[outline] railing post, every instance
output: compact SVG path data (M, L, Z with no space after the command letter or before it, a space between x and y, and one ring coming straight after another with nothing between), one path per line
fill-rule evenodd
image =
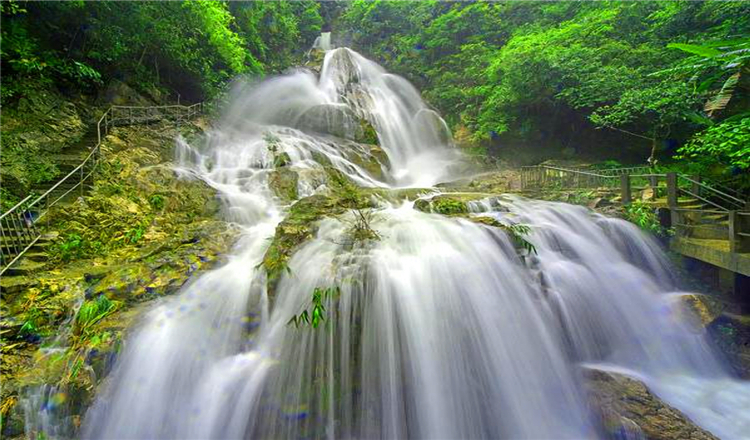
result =
M728 211L728 227L729 249L732 254L738 252L739 239L740 237L738 233L739 226L737 212L733 210Z
M678 197L677 178L677 174L673 172L666 173L667 195L667 204L671 214L672 223L673 227L678 224L680 219L679 214L677 210L678 206Z
M629 205L632 201L631 191L630 184L630 178L629 174L620 174L620 184L622 204L625 205Z
M736 211L728 211L728 223L730 247L730 252L735 253L741 253L750 252L750 216L742 215Z
M691 183L691 191L694 195L699 196L700 196L701 187L699 183L701 180L700 176L691 176L691 179L695 181Z
M653 194L654 199L658 198L658 177L654 175L652 175L648 177L649 182L649 186L652 188Z
M678 198L677 177L677 173L671 172L666 174L667 192L667 204L670 209L676 208L678 205Z

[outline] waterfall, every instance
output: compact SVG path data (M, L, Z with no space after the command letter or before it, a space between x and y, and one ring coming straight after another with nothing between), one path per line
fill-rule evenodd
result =
M641 379L659 396L720 437L739 438L750 435L750 384L731 378L703 334L691 330L679 316L673 277L660 248L628 222L596 215L581 207L506 196L475 203L473 216L488 216L499 222L529 224L536 253L520 257L511 239L498 229L469 220L419 212L410 201L375 200L370 226L380 239L352 243L346 239L355 212L322 220L315 236L297 249L272 293L261 262L277 227L291 209L268 188L278 158L289 157L286 167L298 173L296 188L300 198L326 192L325 167L332 167L363 188L430 187L449 178L460 158L452 148L448 127L406 80L390 73L348 48L327 51L320 78L302 70L252 86L237 85L235 100L202 146L178 140L178 170L210 183L223 197L225 218L243 228L229 263L196 279L176 295L154 306L131 333L116 364L83 421L82 436L91 439L269 438L593 438L601 434L585 398L581 367L617 370ZM318 327L289 325L290 319L308 308L315 288L336 292L323 297L327 319ZM358 140L367 123L374 128L382 153ZM364 162L380 164L374 172Z

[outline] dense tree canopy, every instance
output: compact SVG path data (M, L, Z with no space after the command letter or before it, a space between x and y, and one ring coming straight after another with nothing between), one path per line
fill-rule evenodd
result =
M117 78L146 93L197 100L215 95L232 77L280 72L294 64L323 29L333 29L336 38L412 81L451 124L494 152L509 146L533 146L540 151L615 155L639 162L655 154L662 163L671 157L696 158L717 145L724 148L710 168L733 174L748 168L744 143L735 139L747 126L750 47L750 3L741 1L675 2L443 2L439 1L267 2L232 2L199 0L164 2L31 2L9 1L2 3L3 104L12 104L42 86L91 93ZM731 132L734 140L720 141Z
M423 90L425 97L448 117L453 126L467 126L476 140L493 139L495 145L519 143L590 151L610 142L635 152L635 156L644 159L651 148L675 143L684 145L694 133L717 135L721 130L710 126L747 111L748 45L750 41L750 2L454 2L427 2L355 1L340 18L340 31L348 33L352 46L407 77ZM747 168L739 153L719 155L725 166ZM698 138L688 144L694 153L703 145Z
M292 64L294 56L304 52L319 32L322 24L318 4L314 2L223 2L199 0L164 2L73 1L69 2L3 2L2 19L3 100L11 100L24 93L30 83L51 82L78 87L95 86L111 78L118 78L141 88L158 87L196 100L212 94L229 79L242 74L260 74L278 71Z

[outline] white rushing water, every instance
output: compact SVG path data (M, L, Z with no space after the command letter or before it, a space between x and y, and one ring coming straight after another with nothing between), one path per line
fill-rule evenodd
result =
M421 213L409 202L393 204L380 200L370 223L381 239L354 243L346 240L353 213L323 220L315 237L295 252L270 298L261 262L275 229L289 209L267 188L274 161L284 153L299 176L298 189L301 197L327 191L321 163L328 163L363 187L427 187L450 178L456 159L444 121L424 104L413 86L346 48L327 52L320 79L305 70L236 91L237 98L203 148L180 143L180 168L214 186L225 200L225 217L244 229L229 263L198 278L177 295L155 306L131 334L118 361L84 420L82 437L93 439L273 438L594 438L603 434L586 402L581 365L624 371L639 378L664 399L719 436L732 439L750 435L750 385L730 378L703 334L692 330L675 310L673 279L660 249L629 223L596 215L581 207L509 197L474 204L478 213L505 222L529 224L538 255L520 258L511 240L500 230L464 219ZM310 307L313 289L337 287L336 295L325 297L327 322L318 328L289 326L289 319ZM373 125L387 159L378 175L364 168L361 159L373 160L373 150L354 141L363 118Z

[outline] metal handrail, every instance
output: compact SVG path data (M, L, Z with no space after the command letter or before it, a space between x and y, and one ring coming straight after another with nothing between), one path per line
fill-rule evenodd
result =
M0 276L41 238L41 232L36 224L49 213L50 208L79 187L83 197L83 185L93 177L99 163L101 152L102 134L107 135L110 128L115 126L117 121L126 120L132 123L141 121L139 116L133 116L133 110L146 111L148 120L161 119L168 117L175 117L179 122L184 118L189 118L203 112L203 102L188 106L180 105L146 106L111 106L102 114L97 123L97 143L82 162L45 192L29 203L32 196L28 196L4 213L0 214ZM77 183L52 201L52 195L64 183L72 180L79 176ZM116 118L115 111L120 109L127 109L130 115L126 118ZM160 109L174 109L181 110L176 114L164 114L153 111ZM85 171L88 164L89 170Z
M725 193L714 188L701 182L695 180L683 175L678 174L678 178L680 178L689 182L694 185L697 185L708 190L711 193L718 196L728 202L740 208L744 208L747 203L745 201Z
M706 203L724 210L728 210L736 208L743 209L747 206L745 201L717 189L712 186L696 180L681 174L677 174L678 178L692 185L698 186L706 191L706 196L716 198L729 206L722 206L714 202L685 189L679 190ZM537 169L546 169L556 171L582 175L592 177L599 179L612 179L613 183L618 176L607 174L601 174L607 171L599 170L595 173L578 169L565 168L547 165L537 165L535 166L527 166L521 167L522 173ZM648 174L640 174L630 175L631 178L665 178L667 174L657 173L650 173ZM631 168L611 169L622 174L628 170L642 170L646 169L651 170L647 167L635 167Z
M1 214L0 216L0 220L1 220L13 211L17 209L27 201L32 198L32 195L29 195L7 211Z
M584 175L603 178L611 178L614 176L608 175L598 174L590 172L577 169L571 169L552 166L546 165L539 165L535 166L525 166L521 169L546 169Z

